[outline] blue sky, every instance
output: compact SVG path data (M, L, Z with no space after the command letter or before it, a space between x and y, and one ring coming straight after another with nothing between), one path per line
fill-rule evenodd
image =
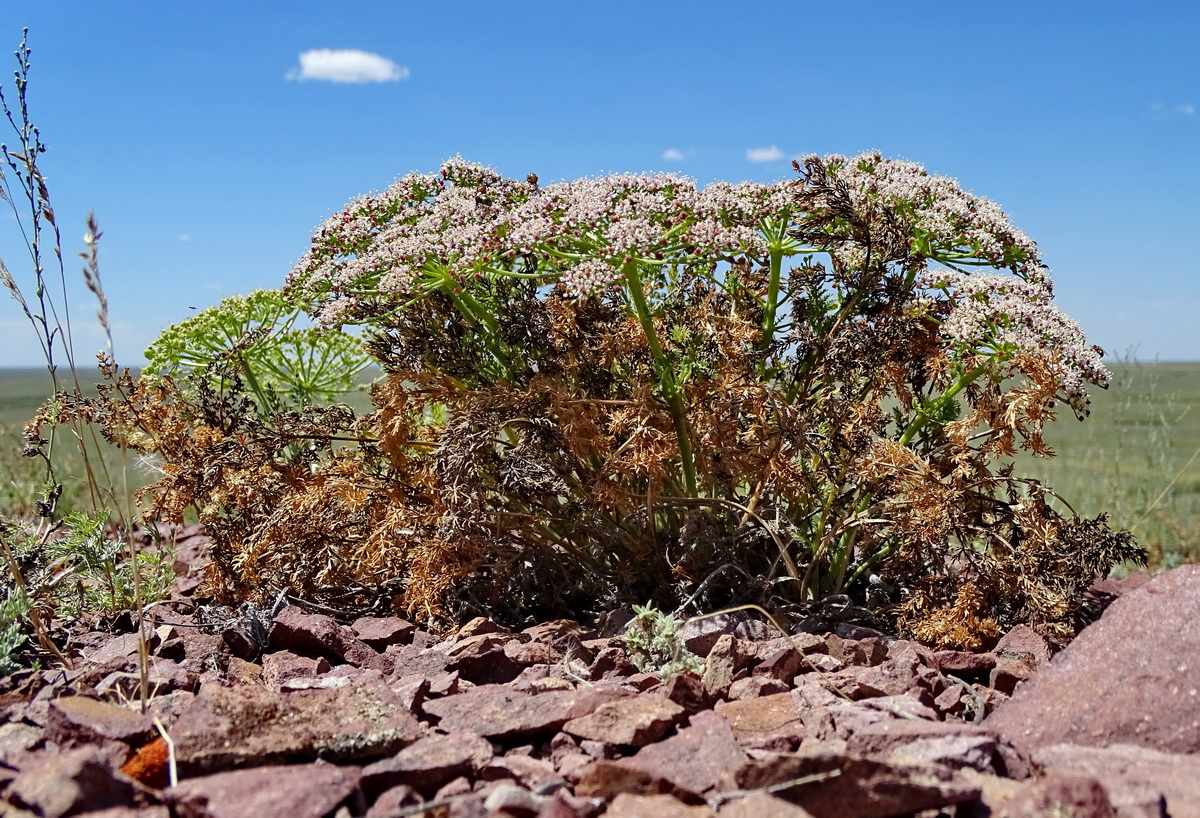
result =
M1038 244L1054 273L1059 302L1096 342L1115 355L1135 346L1142 360L1200 360L1200 202L1200 7L1193 3L1039 2L724 2L411 0L166 3L46 1L8 5L0 19L0 79L11 102L12 52L27 25L33 56L29 109L49 148L41 162L64 234L78 355L86 361L102 344L90 321L95 304L77 282L85 216L93 209L104 232L99 255L121 362L133 365L160 329L229 294L280 285L320 222L358 193L381 188L408 171L431 171L455 153L518 178L535 171L543 182L613 171L677 171L700 180L772 180L788 175L794 155L868 150L917 161L998 202ZM0 366L39 365L42 356L15 301L0 299ZM19 282L29 286L29 268L14 220L0 213L0 253Z

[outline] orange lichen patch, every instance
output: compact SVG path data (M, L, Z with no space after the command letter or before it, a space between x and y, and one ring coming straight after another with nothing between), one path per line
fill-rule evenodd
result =
M140 749L122 768L122 772L134 779L150 787L160 789L169 785L169 749L163 737L158 737Z

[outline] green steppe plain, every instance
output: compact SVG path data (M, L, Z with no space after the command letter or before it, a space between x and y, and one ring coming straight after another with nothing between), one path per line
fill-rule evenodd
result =
M1110 389L1094 391L1091 417L1080 423L1066 408L1045 435L1058 456L1048 460L1023 454L1017 458L1016 474L1036 478L1055 489L1081 516L1107 513L1114 527L1129 528L1150 552L1151 567L1163 569L1200 558L1200 395L1200 363L1123 363L1111 365L1114 381ZM35 369L0 369L0 514L28 513L42 476L37 462L20 456L20 429L52 391L46 371ZM74 440L66 434L59 439L65 504L88 505L87 480ZM154 479L152 467L134 458L125 458L101 444L113 484L133 489ZM357 392L346 401L360 409L368 405L365 395ZM80 379L86 384L99 378L95 374Z

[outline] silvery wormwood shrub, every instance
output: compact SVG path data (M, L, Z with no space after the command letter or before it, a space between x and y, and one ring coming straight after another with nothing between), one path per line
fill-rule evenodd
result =
M578 616L618 602L648 601L662 609L686 599L703 608L756 600L781 612L810 610L832 595L851 595L909 635L940 645L976 647L1015 622L1027 622L1059 642L1069 637L1086 586L1116 562L1142 554L1127 533L1056 511L1048 488L1014 474L1008 460L1020 446L1050 456L1042 430L1061 408L1086 416L1088 387L1108 385L1100 353L1054 304L1052 283L1034 245L997 206L914 164L868 155L807 157L781 182L698 185L674 175L613 175L541 186L456 159L351 202L318 230L283 292L328 332L359 324L385 376L373 387L374 413L325 425L343 441L321 460L291 465L225 415L208 411L202 435L189 425L191 456L156 492L176 513L189 500L218 533L215 585L231 596L291 592L364 604L379 593L436 623L482 612L508 620L563 612ZM217 460L224 471L220 485L189 478Z

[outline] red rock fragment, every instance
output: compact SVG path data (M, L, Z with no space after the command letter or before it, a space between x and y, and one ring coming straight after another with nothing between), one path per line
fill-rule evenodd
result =
M426 731L381 679L337 688L298 690L279 694L259 686L207 687L179 717L171 731L182 776L241 766L262 765L320 758L337 761L375 758L393 753L421 737Z
M439 719L439 728L445 730L467 730L489 738L508 740L552 734L559 731L567 721L587 715L605 703L631 694L616 688L597 688L567 691L555 691L530 695L517 692L501 685L484 685L467 692L426 702L423 707L424 712Z
M589 715L566 722L562 728L564 732L582 738L613 744L641 747L659 740L686 715L684 708L665 698L654 696L642 696L619 700L602 706Z
M416 629L415 625L399 617L364 617L358 619L351 624L351 629L359 639L375 650L382 651L392 645L401 644L408 640Z
M833 632L825 636L829 655L840 660L847 665L874 666L882 662L887 656L887 642L878 636L867 636L863 638L849 638Z
M782 747L793 747L799 744L806 734L801 708L790 691L742 701L721 702L716 705L715 711L730 723L735 739L739 745L745 747L778 749Z
M638 672L636 666L631 662L622 648L615 646L602 647L595 653L595 657L588 670L588 679L594 681L618 677L626 677L631 676Z
M299 607L288 605L276 615L268 633L269 642L276 647L290 650L298 654L316 657L323 656L332 662L352 664L357 667L383 668L382 658L376 651L359 639L349 627L340 625L328 616L304 613Z
M729 701L743 700L786 692L790 689L788 684L773 678L761 676L754 676L737 679L732 682L726 697Z
M992 653L979 653L957 650L942 650L934 652L933 657L936 667L943 673L959 676L975 676L985 674L992 670L997 665L997 656Z
M154 732L153 724L148 717L127 708L83 696L59 698L49 704L46 738L64 746L75 746L88 744L105 739L132 744L147 741Z
M277 689L284 683L295 678L315 678L332 669L329 661L323 657L300 656L286 649L264 655L262 662L262 679L269 686Z
M1047 640L1027 625L1021 624L1011 629L1005 636L1000 639L994 649L994 653L1026 653L1033 657L1037 669L1040 670L1049 665L1052 657L1052 652Z
M446 734L430 735L408 746L392 757L368 765L362 772L361 786L368 799L373 799L382 792L400 785L406 785L428 797L448 782L461 776L474 777L494 757L491 743L476 734L464 731L456 731Z
M892 761L937 764L950 769L969 767L983 773L992 773L997 744L995 736L989 731L973 725L954 721L945 722L907 719L890 719L862 727L848 737L848 751L860 756Z
M487 634L509 634L510 632L506 629L485 617L476 617L465 624L455 633L455 637L460 642L475 636Z
M1032 782L1016 793L1004 810L1005 818L1040 818L1044 816L1070 816L1074 818L1113 818L1117 814L1104 786L1094 778L1071 773L1055 773Z
M1072 744L1060 744L1033 750L1032 762L1048 775L1071 774L1087 776L1103 782L1111 801L1120 816L1170 815L1174 818L1200 818L1200 758L1193 754L1166 753L1130 744L1122 744L1105 747L1089 747Z
M681 627L680 634L687 649L698 656L706 657L721 636L726 635L750 642L761 642L785 636L778 629L762 621L749 611L734 611L686 621Z
M974 801L980 794L980 786L955 777L953 772L940 766L925 764L885 762L837 752L815 751L801 754L763 754L741 766L736 773L737 784L743 789L758 789L787 782L803 780L795 786L778 791L776 795L802 807L817 818L879 818L902 815Z
M79 818L171 818L169 808L162 805L141 807L114 807L97 811L90 811L80 815ZM20 816L12 816L12 818L20 818Z
M536 795L523 788L509 784L499 784L488 792L481 805L485 815L490 816L503 816L507 818L535 818L545 798Z
M780 798L775 797L764 792L752 792L742 797L729 800L719 807L717 815L721 818L812 818L811 814L802 808Z
M701 680L705 692L714 699L724 698L736 676L737 672L747 665L751 657L735 637L729 634L722 634L713 645L707 656Z
M419 675L431 678L438 675L452 672L451 667L455 659L444 650L418 646L414 644L407 645L395 645L388 647L383 655L385 665L392 677L401 677Z
M395 814L409 807L415 806L424 800L414 789L406 785L399 785L384 792L372 803L364 818L394 818Z
M997 709L984 724L1023 750L1066 742L1094 746L1130 743L1176 753L1200 753L1200 647L1200 565L1184 565L1157 576L1113 602L1098 621L1088 626L1046 667L1016 690L1011 700Z
M730 775L748 760L746 753L738 746L730 723L722 716L710 710L693 715L690 726L665 740L642 748L633 756L613 761L596 762L584 770L576 789L578 795L612 798L621 792L649 794L668 792L692 799L702 798L704 793L730 787Z
M1014 693L1018 685L1034 677L1037 672L1037 662L1031 653L1001 653L996 655L996 665L991 671L989 678L989 686L994 689L1010 696Z
M564 654L551 644L539 641L522 642L518 640L509 640L503 648L506 657L523 667L555 664L562 661Z
M181 815L200 815L213 818L323 818L354 792L359 782L359 768L322 764L304 764L229 771L183 781L165 791L164 795Z
M658 818L715 818L716 814L709 807L702 805L691 806L683 803L671 795L635 795L621 792L613 801L605 813L606 818L647 818L652 815Z
M7 796L11 802L32 810L41 818L62 818L92 810L149 805L148 793L135 782L110 767L95 748L82 747L55 753L42 755L19 771L8 789Z
M949 686L936 697L934 701L935 707L944 714L958 716L966 710L969 704L973 707L974 699L968 688L958 682Z
M795 647L785 646L762 659L753 670L752 675L767 677L789 684L805 665L804 656Z
M672 677L660 688L656 692L671 701L681 706L688 715L711 708L712 700L705 691L700 676L690 672L683 672Z
M564 782L551 762L528 756L510 753L508 756L493 758L479 771L479 779L486 781L512 780L529 790L537 791L561 786Z
M515 679L525 667L506 655L505 642L516 640L512 635L485 633L457 642L446 651L452 660L446 665L448 670L457 671L460 678L479 685L490 684L505 684Z

